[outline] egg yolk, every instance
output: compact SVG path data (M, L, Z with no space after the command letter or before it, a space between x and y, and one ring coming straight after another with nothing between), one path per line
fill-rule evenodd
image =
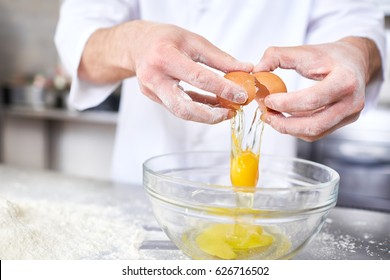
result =
M243 126L243 122L237 125L232 124L232 129L231 133L232 141L230 165L230 176L231 182L234 187L247 187L250 189L256 187L259 176L259 167L260 151L255 147L248 147L244 149L242 147L243 143L243 138L239 131L238 127ZM232 122L241 122L242 120L243 111L241 110L237 112L237 118ZM252 125L251 129L258 130L259 122L253 122ZM261 139L254 139L252 140L261 142ZM262 133L260 133L260 138L262 137ZM260 149L260 143L257 148ZM254 138L258 135L254 134Z
M247 250L271 245L273 242L273 237L263 233L262 226L242 224L214 224L197 236L196 241L198 245L204 252L222 259L236 259L239 252L243 250Z
M259 157L260 156L251 151L247 150L231 158L230 169L230 174L232 185L238 187L255 187L257 183L259 174L258 170L259 164Z

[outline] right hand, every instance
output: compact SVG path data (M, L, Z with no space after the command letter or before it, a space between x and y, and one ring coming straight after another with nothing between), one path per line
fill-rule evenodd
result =
M188 120L212 124L231 118L235 112L229 109L216 106L216 95L236 103L245 103L247 95L244 89L204 66L205 65L223 72L239 71L252 72L253 64L241 62L219 49L204 38L196 34L173 25L155 23L144 21L131 21L112 28L98 30L91 37L86 46L79 70L79 77L100 82L115 82L134 75L137 76L142 93L165 107L177 117ZM212 95L206 95L196 92L185 91L179 84L181 80L199 89L212 93Z
M264 120L277 131L297 137L306 141L316 141L338 129L357 120L364 107L366 86L373 77L378 74L381 69L381 63L380 54L375 43L368 38L356 37L347 37L337 41L323 44L287 47L272 47L267 50L261 60L255 67L254 71L272 71L277 68L292 69L307 78L319 81L313 86L285 94L273 94L265 97L265 105L273 110L265 113ZM276 112L288 113L288 116Z

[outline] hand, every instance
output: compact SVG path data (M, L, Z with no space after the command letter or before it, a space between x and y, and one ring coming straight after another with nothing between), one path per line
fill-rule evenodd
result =
M132 21L112 28L99 30L92 35L85 48L79 70L79 76L87 80L103 82L113 82L135 75L137 76L142 93L164 106L175 115L183 119L206 123L216 123L231 118L235 112L226 108L217 107L216 96L220 96L236 103L245 103L247 95L244 89L204 66L205 65L223 72L238 71L252 72L253 64L240 62L222 51L200 36L173 25L161 24L143 21ZM185 91L180 84L181 80L199 89L212 93L214 95L206 95L191 91Z
M369 39L354 37L349 37L333 43L292 47L272 47L267 50L261 60L254 68L254 72L265 71L271 71L277 68L293 69L306 78L320 81L311 87L284 94L275 94L268 96L265 100L265 105L272 109L263 116L264 120L279 132L292 135L307 141L317 140L324 136L341 127L357 120L364 106L365 100L365 87L371 78L381 67L380 56L375 44ZM279 112L288 113L284 115Z

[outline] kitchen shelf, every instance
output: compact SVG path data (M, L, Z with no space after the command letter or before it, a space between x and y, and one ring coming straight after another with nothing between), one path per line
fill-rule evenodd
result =
M80 112L63 109L47 108L35 108L25 105L4 106L0 104L0 162L16 166L55 170L63 173L92 178L107 179L111 177L110 171L118 114L114 111L89 110Z

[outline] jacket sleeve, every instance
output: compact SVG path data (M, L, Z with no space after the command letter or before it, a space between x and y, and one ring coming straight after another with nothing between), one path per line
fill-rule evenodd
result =
M354 36L365 37L373 40L376 44L381 56L382 64L382 70L377 76L372 78L366 89L366 107L370 107L377 99L381 85L384 79L386 70L386 41L384 25L384 13L372 1L366 0L314 0L313 2L307 36L307 44L318 43L322 43L335 41L348 36Z
M77 73L78 68L84 47L89 38L93 32L100 28L110 27L129 20L138 18L138 5L136 0L65 0L62 5L60 11L60 17L58 22L54 40L62 63L65 68L72 78L72 83L69 101L70 105L80 110L96 106L107 98L109 94L115 90L119 83L112 84L98 85L89 83L78 78Z

